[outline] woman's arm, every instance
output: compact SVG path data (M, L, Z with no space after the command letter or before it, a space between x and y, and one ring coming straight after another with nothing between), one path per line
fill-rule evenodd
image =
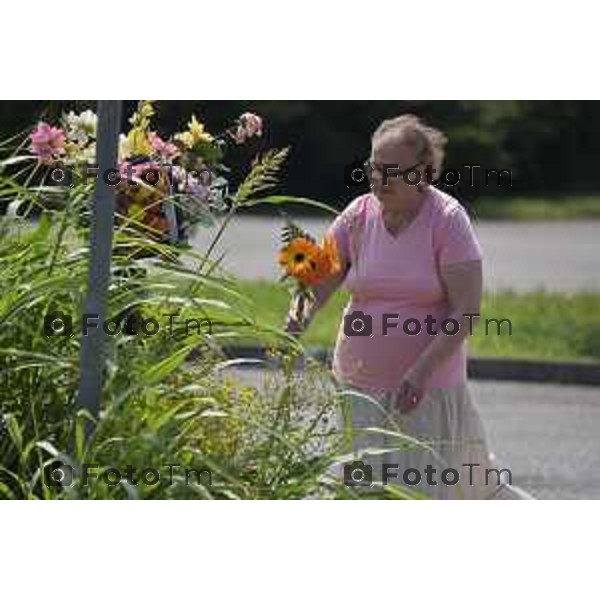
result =
M319 309L323 307L334 293L338 289L345 279L349 266L349 262L343 267L338 274L323 282L312 287L313 292L316 300L308 306L306 320L303 328L294 318L293 311L293 300L291 301L287 318L286 331L290 333L299 333L307 328L310 323Z
M421 389L429 374L445 359L453 353L470 333L472 323L479 322L479 317L465 317L464 314L479 315L482 291L482 264L479 259L465 262L448 264L441 267L441 276L447 292L450 310L444 318L453 318L460 324L459 332L453 336L444 334L439 328L439 322L437 326L438 333L420 355L415 363L404 376L404 382L408 384L408 388ZM411 402L410 393L400 398L400 409L406 411L415 407L417 403Z
M344 281L353 261L357 254L358 241L366 216L366 196L364 195L356 198L338 215L325 234L335 240L341 267L338 274L323 282L312 287L316 300L308 306L304 329L299 325L293 316L293 299L290 304L287 321L286 330L291 333L299 333L308 326L318 310L324 306L328 300Z

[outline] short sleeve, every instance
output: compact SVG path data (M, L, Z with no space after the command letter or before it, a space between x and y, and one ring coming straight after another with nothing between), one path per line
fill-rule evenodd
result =
M340 213L335 219L328 229L325 235L330 235L335 239L338 251L341 259L344 264L348 264L350 257L350 235L346 224Z
M357 218L362 210L366 207L362 197L358 197L353 200L335 219L329 227L327 233L335 238L342 262L347 265L352 261L352 251L351 247L352 229L357 223Z
M482 259L482 250L473 226L463 206L458 206L442 217L441 221L435 232L435 249L438 262L441 265Z

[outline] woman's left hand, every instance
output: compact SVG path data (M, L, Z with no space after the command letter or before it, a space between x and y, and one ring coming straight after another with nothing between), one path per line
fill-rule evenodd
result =
M407 413L413 410L418 406L424 395L422 378L416 374L407 374L403 379L398 390L396 400L396 408L402 413Z

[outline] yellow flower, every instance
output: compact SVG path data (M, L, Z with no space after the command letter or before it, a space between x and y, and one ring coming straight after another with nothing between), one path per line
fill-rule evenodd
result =
M138 108L129 120L129 121L134 127L142 125L143 126L147 126L149 122L151 116L153 116L155 112L151 102L153 101L143 100L138 103Z
M153 151L152 146L148 138L146 131L135 128L129 132L127 137L131 154L146 156L151 155Z
M188 130L184 132L175 135L175 139L180 141L189 149L193 148L198 142L205 142L209 143L213 141L213 136L206 131L203 124L198 121L193 114L188 126Z
M142 100L140 111L139 109L140 115L144 118L148 118L148 119L155 114L155 113L154 109L152 105L152 101L147 100L143 101Z
M204 130L204 125L196 120L195 114L194 116L193 114L191 120L188 124L189 131L194 139L194 144L200 141L211 142L214 137Z
M178 133L174 136L175 140L181 141L186 148L191 149L194 144L194 140L192 135L189 131L185 131L187 132Z
M121 139L120 144L120 152L119 157L122 161L132 155L139 155L146 156L152 154L153 150L152 146L148 137L148 130L150 122L150 118L155 112L151 101L140 101L137 110L129 120L132 126L125 140Z

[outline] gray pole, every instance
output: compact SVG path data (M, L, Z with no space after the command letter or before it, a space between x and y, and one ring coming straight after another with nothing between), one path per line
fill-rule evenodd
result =
M118 156L118 139L121 121L122 101L98 101L97 154L98 169L92 209L90 245L90 261L88 279L88 288L84 312L98 317L98 328L89 328L88 335L81 338L80 363L79 403L96 418L99 413L106 357L105 336L102 325L106 317L106 304L110 274L115 203L115 189L104 181L103 175L108 169L116 167ZM86 440L92 434L92 425L87 421L86 428Z

